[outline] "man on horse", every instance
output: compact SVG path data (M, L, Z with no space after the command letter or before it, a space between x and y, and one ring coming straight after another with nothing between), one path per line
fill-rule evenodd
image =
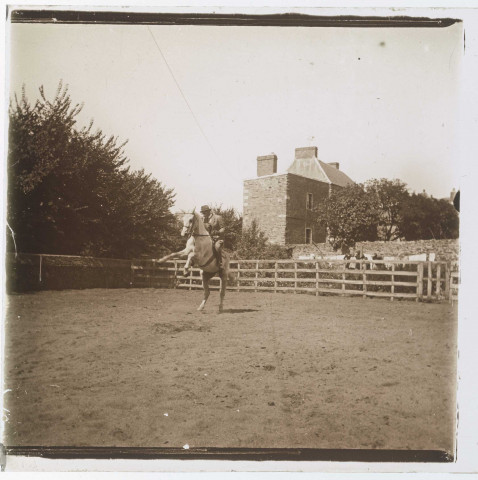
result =
M201 213L204 218L204 226L208 231L212 238L213 242L213 252L217 262L220 274L223 268L222 259L222 250L224 242L224 237L225 229L223 225L223 220L221 216L213 213L208 205L203 205L201 208Z

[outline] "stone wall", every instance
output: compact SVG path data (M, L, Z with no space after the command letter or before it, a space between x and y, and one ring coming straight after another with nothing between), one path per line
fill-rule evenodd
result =
M281 244L285 244L286 222L287 180L287 174L280 175L271 175L244 181L243 196L243 224L246 228L250 226L253 220L256 220L260 229L265 233L271 243Z
M391 242L378 241L376 242L360 242L356 244L355 250L363 248L363 252L372 255L376 253L381 256L407 257L408 255L412 255L426 253L436 253L436 260L447 261L457 261L459 258L459 239L444 239L442 240L397 241ZM336 255L341 253L333 250L331 246L327 243L321 243L316 246L312 245L290 245L293 249L293 258L298 258L299 256L311 254L320 255Z
M312 208L315 208L322 200L328 196L329 188L329 184L293 174L288 174L287 191L287 206L286 243L290 244L305 243L305 229L309 227L312 231L312 239L314 243L325 242L326 231L318 228L314 221L314 217L311 210L307 209L307 196L310 192L313 196L313 203Z

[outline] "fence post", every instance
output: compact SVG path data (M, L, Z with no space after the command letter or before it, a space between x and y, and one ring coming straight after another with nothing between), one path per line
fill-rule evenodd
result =
M134 285L134 260L131 260L130 269L130 287L133 287Z
M458 297L458 293L460 281L459 273L457 272L451 272L450 285L450 302L453 306L455 297L455 294L457 299ZM455 280L456 278L456 282L455 284Z
M417 269L418 273L417 278L417 296L416 300L417 302L422 299L423 295L423 284L424 268L424 264L420 262Z
M295 278L294 287L294 294L298 293L297 292L297 262L294 262L294 280Z
M240 262L238 259L237 266L237 291L240 291Z
M315 262L316 268L316 296L319 296L319 277L320 279L319 270L319 262Z
M345 272L342 272L342 283L341 285L342 295L345 296L345 290L346 282L345 284L346 276ZM345 263L344 266L345 268Z
M441 294L441 264L437 264L437 271L436 276L437 274L436 293L437 299L439 299Z
M450 286L451 269L451 265L450 262L446 262L445 273L445 298L451 301Z
M256 264L255 277L254 284L255 290L253 291L257 292L258 275L259 267L259 262L257 259Z
M363 298L366 298L367 287L366 282L367 281L366 274L366 269L363 269L362 277L363 285ZM360 268L362 269L365 265L362 263L360 263Z
M42 255L40 255L39 260L39 283L43 282L42 281Z
M159 268L156 262L154 260L151 262L152 266L152 286L153 288L157 288L158 281L158 272Z
M178 283L177 274L178 268L177 261L175 258L174 263L174 288L177 288Z
M427 271L428 269L427 276L427 299L431 299L432 291L432 266L431 262L429 260Z
M276 260L275 264L274 281L274 293L277 293L278 274L278 263Z
M395 277L393 272L395 271L395 263L393 263L392 266L391 283L391 301L395 300L394 299L394 292L395 294L394 285L394 279Z

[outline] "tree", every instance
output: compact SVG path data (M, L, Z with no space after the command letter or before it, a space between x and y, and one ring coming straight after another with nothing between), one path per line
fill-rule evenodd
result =
M336 251L341 248L350 248L360 241L372 241L377 239L378 233L378 227L380 220L380 214L379 205L376 196L368 194L363 185L358 184L354 184L332 192L332 194L327 198L315 209L316 221L321 228L326 227L328 232L328 240Z
M14 232L18 248L21 252L61 254L83 254L124 258L146 254L153 254L166 245L174 227L174 217L169 211L174 201L174 192L142 171L130 172L123 145L114 136L106 137L101 130L92 131L93 122L81 130L76 127L76 119L83 105L73 105L66 86L60 82L53 101L47 100L43 87L40 87L40 97L33 106L28 102L23 89L20 101L16 96L9 109L10 122L8 160L8 222Z
M402 212L402 206L409 196L406 184L397 179L391 180L383 178L381 179L373 179L366 182L365 187L367 194L374 196L380 213L380 217L378 231L378 238L382 240L388 241L397 239L401 237L400 227L400 216Z
M388 241L399 239L407 240L457 238L459 222L458 215L453 206L447 200L438 200L423 194L409 194L405 183L399 180L373 179L368 181L363 185L356 184L334 192L316 209L317 221L320 226L327 226L329 241L336 250L342 247L352 247L357 241L373 241L378 239Z
M229 250L235 250L242 233L242 224L243 220L241 215L232 207L227 208L223 208L222 205L217 205L212 208L213 212L221 216L223 220L225 231L224 247Z
M145 255L155 255L166 249L170 250L174 249L175 216L169 211L173 204L174 196L172 190L164 188L161 183L142 170L133 172L123 171L112 179L109 189L112 198L102 198L104 208L102 218L102 225L96 237L101 238L103 243L111 247L110 251L106 250L105 253L123 258Z
M237 247L234 253L238 259L280 259L291 258L287 248L282 246L270 244L265 234L259 228L257 223L254 219L250 226L242 229L242 234L237 243Z
M454 206L446 200L439 200L424 194L412 194L402 205L400 216L400 223L399 227L403 237L406 240L437 239L458 238L459 234L459 218Z

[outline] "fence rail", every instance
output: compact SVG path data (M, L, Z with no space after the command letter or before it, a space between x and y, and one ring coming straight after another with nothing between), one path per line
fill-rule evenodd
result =
M355 260L277 260L242 260L230 262L230 278L226 289L234 291L260 291L305 293L319 295L360 295L364 297L385 297L391 300L403 298L419 301L443 300L456 301L458 297L459 276L457 263L390 260L385 261ZM171 284L177 288L193 290L202 288L201 271L194 267L189 277L182 277L182 270L186 261L176 261L161 265L152 260L132 265L132 282L134 286L152 286L156 283L164 283L165 276L169 278ZM216 277L209 282L212 289L219 289L220 279Z

